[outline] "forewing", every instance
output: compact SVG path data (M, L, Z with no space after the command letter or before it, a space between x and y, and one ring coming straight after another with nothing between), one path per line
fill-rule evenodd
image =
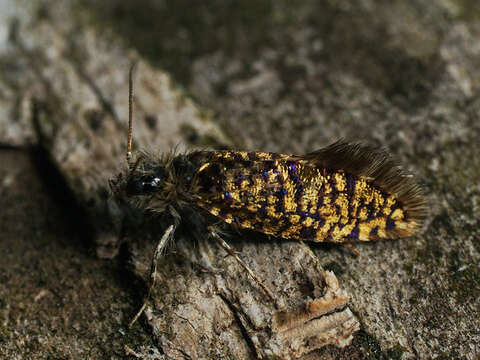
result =
M410 236L420 225L423 214L424 204L417 188L383 152L375 152L370 148L355 144L336 143L329 147L303 156L293 156L280 154L236 152L229 151L213 152L208 162L203 163L196 176L196 193L198 205L228 223L234 223L241 227L280 237L301 240L339 242Z
M301 240L323 241L324 235L320 239L315 229L319 228L322 220L319 214L309 213L309 209L317 208L318 199L325 200L329 195L322 194L323 190L321 178L316 177L319 172L310 167L297 167L297 161L288 155L263 153L224 152L216 155L214 159L202 166L198 173L197 180L198 187L196 191L198 198L197 204L214 215L229 223L233 223L241 227L251 229L276 236ZM303 187L301 177L320 180L310 186ZM323 208L325 217L331 217L329 213L324 212L329 210Z

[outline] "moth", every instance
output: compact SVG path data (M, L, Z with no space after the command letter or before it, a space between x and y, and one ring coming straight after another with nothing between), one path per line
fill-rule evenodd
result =
M193 151L183 154L168 153L157 156L141 152L132 158L132 113L133 105L132 68L129 77L129 129L127 147L127 170L110 183L116 194L145 209L167 215L171 224L157 246L152 264L151 290L155 280L157 258L179 225L184 224L197 236L207 236L219 242L240 264L272 299L271 293L222 238L217 224L255 231L280 238L302 241L343 243L409 237L420 229L427 215L428 209L421 187L391 157L387 152L363 144L338 141L325 148L303 155L221 150L203 151Z

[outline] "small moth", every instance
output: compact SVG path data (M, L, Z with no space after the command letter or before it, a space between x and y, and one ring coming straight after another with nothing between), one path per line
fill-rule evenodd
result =
M111 181L111 186L116 194L144 208L167 216L171 223L156 249L152 265L151 289L155 279L157 258L178 226L183 223L197 236L208 236L218 241L245 269L272 299L271 293L219 235L218 222L223 227L231 226L242 229L249 229L276 237L301 241L342 243L406 237L413 235L420 229L427 214L427 205L420 186L398 166L385 151L361 144L339 141L325 148L303 155L280 154L267 152L225 151L193 151L183 154L168 153L156 156L142 152L132 158L132 113L133 105L132 68L129 77L129 129L127 147L127 171Z

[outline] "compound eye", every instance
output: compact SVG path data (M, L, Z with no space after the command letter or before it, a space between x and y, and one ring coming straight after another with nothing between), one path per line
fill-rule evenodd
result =
M157 191L160 185L161 180L157 177L153 178L149 178L145 179L142 181L143 191L145 193L151 193Z
M126 187L126 196L142 195L146 195L154 192L158 190L161 182L161 179L157 177L151 178L153 177L143 177L139 179L131 179L128 183Z

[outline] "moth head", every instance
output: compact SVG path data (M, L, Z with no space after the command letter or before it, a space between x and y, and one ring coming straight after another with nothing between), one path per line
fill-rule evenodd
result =
M167 173L165 167L158 162L150 161L140 157L134 164L134 165L130 170L126 182L125 189L124 189L126 197L149 195L158 192L162 189L167 178Z
M151 157L141 154L137 160L129 167L127 171L119 174L115 179L110 180L110 187L113 193L118 197L130 199L137 198L144 196L150 196L156 193L161 192L168 180L168 173L163 163L159 161L154 161Z

